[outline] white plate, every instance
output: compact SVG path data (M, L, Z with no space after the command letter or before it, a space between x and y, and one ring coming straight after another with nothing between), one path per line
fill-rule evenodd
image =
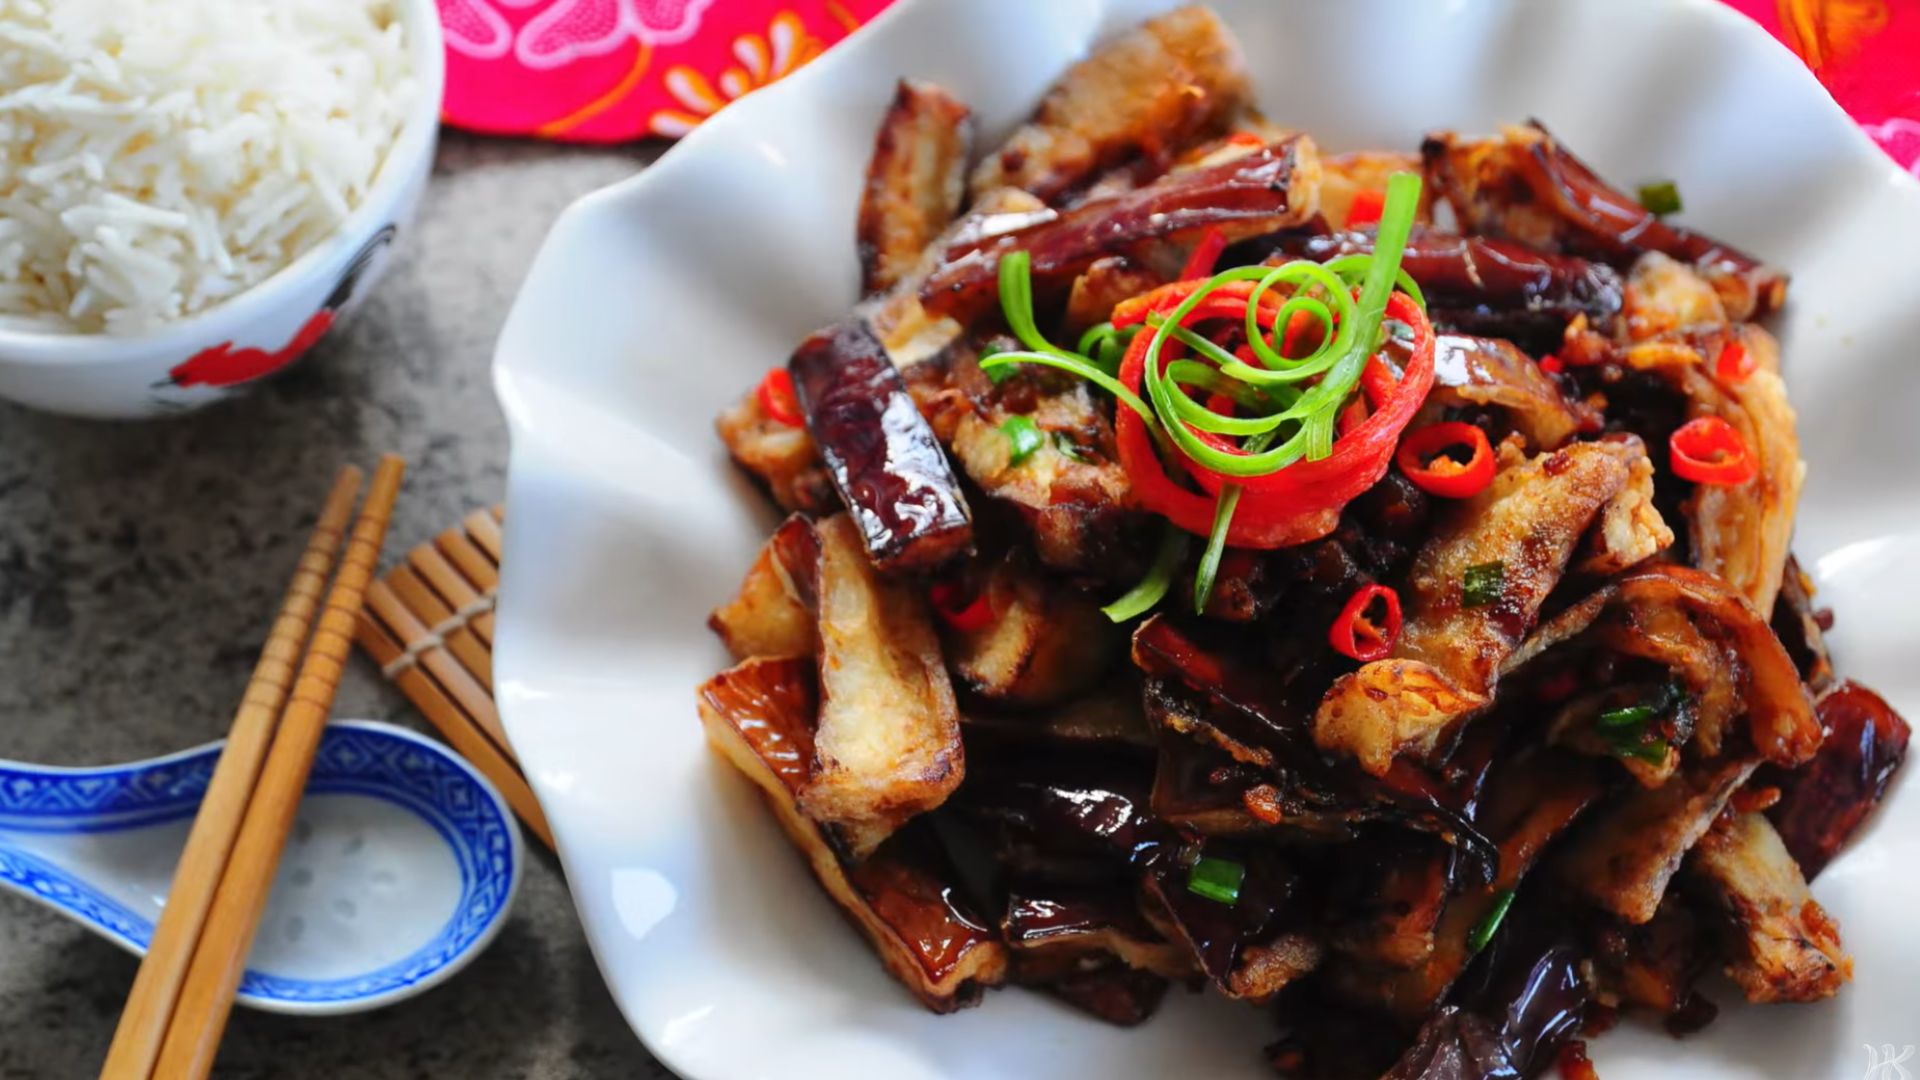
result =
M569 879L602 968L624 1012L655 1054L687 1078L1262 1076L1266 1018L1216 999L1179 994L1142 1030L1111 1029L1037 995L1011 989L956 1017L930 1016L893 984L809 878L748 785L705 750L692 690L728 662L703 620L741 574L774 518L729 465L710 425L714 413L855 300L854 207L875 126L899 75L933 78L975 106L990 147L1090 42L1171 3L1150 0L907 0L796 76L729 109L636 179L583 199L554 226L499 341L495 373L514 435L497 687L508 730L554 826ZM1536 116L1620 184L1676 177L1688 205L1683 219L1793 270L1793 298L1780 330L1811 469L1797 546L1840 616L1833 638L1840 666L1920 717L1920 588L1920 396L1912 345L1920 339L1920 186L1880 156L1791 55L1743 18L1708 0L1460 0L1450 3L1219 0L1248 54L1266 112L1335 148L1413 145L1431 127L1489 130L1496 122ZM1862 1044L1920 1044L1914 1001L1920 949L1907 909L1920 886L1920 798L1906 790L1884 806L1861 843L1827 870L1815 892L1837 917L1858 960L1856 983L1834 1002L1797 1008L1737 1008L1685 1045L1633 1025L1598 1041L1597 1059L1607 1080L1710 1076L1858 1079L1868 1062Z

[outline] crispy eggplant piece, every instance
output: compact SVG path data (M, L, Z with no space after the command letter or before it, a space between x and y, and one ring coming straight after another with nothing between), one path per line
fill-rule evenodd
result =
M1513 241L1477 236L1465 236L1430 228L1415 228L1403 255L1402 267L1425 292L1436 327L1453 332L1512 340L1540 354L1553 350L1571 321L1582 316L1595 331L1610 332L1623 308L1623 284L1619 273L1607 264L1574 256L1543 253ZM1372 253L1374 241L1372 232L1352 231L1315 235L1305 231L1286 237L1280 249L1288 255L1324 261L1347 254ZM1323 184L1322 213L1329 214L1330 184ZM1323 170L1331 176L1334 158L1327 158Z
M943 803L966 774L955 699L926 602L912 587L877 577L851 518L838 514L813 525L815 559L789 565L796 591L816 617L821 705L815 740L816 764L800 800L803 811L839 835L855 858L864 856L908 820Z
M1237 862L1246 868L1235 901L1229 905L1188 889L1189 868L1176 859L1162 859L1148 871L1143 885L1166 935L1187 947L1203 974L1227 997L1259 1003L1270 1001L1290 984L1320 967L1325 947L1306 929L1302 880L1272 848L1241 848L1209 844L1205 854Z
M1134 754L1107 754L1084 751L1066 753L1038 751L1031 747L1014 747L1002 752L975 752L969 782L955 795L954 810L1000 835L1003 859L1010 871L1021 877L1059 882L1107 882L1128 880L1139 866L1147 865L1178 845L1178 835L1155 819L1149 808L1150 773Z
M1136 1026L1151 1017L1164 997L1169 985L1168 980L1154 973L1116 965L1067 975L1046 984L1045 989L1062 1000L1106 1022L1123 1027Z
M1583 954L1556 927L1551 913L1515 911L1462 984L1456 1000L1427 1018L1413 1044L1381 1080L1503 1080L1542 1075L1561 1046L1578 1032L1592 993L1583 975Z
M1037 709L989 709L971 706L962 712L963 730L969 739L979 736L1047 746L1108 751L1152 753L1159 743L1144 711L1140 681L1124 669L1114 673L1089 692L1054 706Z
M1852 976L1852 961L1843 948L1834 922L1811 896L1801 870L1765 816L1751 812L1722 815L1695 847L1688 864L1688 875L1716 905L1728 922L1726 972L1752 1002L1808 1002L1832 997Z
M838 843L799 808L799 798L810 782L814 766L815 672L809 660L751 659L701 686L698 709L711 743L760 789L785 832L805 857L821 885L871 943L890 972L932 1011L946 1012L979 1002L983 988L1004 982L1008 955L990 928L965 909L931 851L906 836L882 847L861 864L848 861Z
M1468 337L1448 334L1436 338L1434 389L1429 394L1427 409L1488 407L1500 410L1509 428L1523 436L1532 451L1557 451L1578 434L1600 429L1600 416L1584 402L1568 398L1557 383L1508 340Z
M1498 873L1490 883L1471 885L1447 904L1433 933L1434 948L1419 966L1403 971L1382 970L1344 964L1332 971L1336 988L1349 1000L1384 1009L1404 1022L1415 1022L1441 1000L1473 959L1471 936L1493 910L1502 891L1517 890L1550 844L1561 836L1605 791L1606 783L1594 763L1554 748L1536 748L1505 758L1488 781L1484 805L1474 822L1498 841Z
M991 499L1013 510L1031 533L1034 551L1043 565L1059 570L1102 576L1113 571L1116 550L1124 546L1139 516L1131 508L1131 484L1118 461L1110 419L1103 413L1084 382L1034 386L1009 380L1001 389L972 400L952 423L951 450L965 473ZM1045 436L1040 446L1016 464L1012 461L1011 442L1000 426L1015 415L1023 416Z
M1350 756L1372 775L1384 776L1401 754L1427 760L1444 751L1465 720L1489 704L1501 664L1522 641L1600 508L1626 487L1635 455L1645 453L1637 444L1579 443L1528 459L1503 448L1501 468L1487 490L1460 502L1416 557L1407 587L1401 590L1406 613L1405 626L1390 658L1372 662L1335 682L1320 704L1314 723L1314 741L1324 750ZM1497 575L1491 600L1469 606L1464 599L1468 572Z
M1707 970L1710 960L1707 950L1710 943L1692 903L1674 890L1663 899L1651 920L1641 925L1609 924L1597 930L1593 953L1596 988L1605 999L1669 1016L1679 1013L1692 997L1694 984Z
M1609 186L1535 121L1504 129L1500 138L1471 141L1446 132L1429 136L1421 146L1429 183L1451 206L1465 231L1515 240L1541 250L1589 256L1623 266L1654 250L1698 268L1719 294L1729 316L1741 322L1781 308L1788 288L1786 274L1710 237L1660 219L1630 197Z
M858 317L810 337L788 361L798 400L842 500L856 522L874 566L886 573L932 569L968 551L972 544L971 515L946 455L906 388L902 377L869 327Z
M782 509L791 512L830 513L837 504L833 484L809 431L770 418L761 406L757 392L750 390L716 418L715 428L734 462L764 485L769 494Z
M919 294L927 312L966 323L996 303L999 258L1017 249L1030 252L1035 284L1065 286L1102 256L1123 252L1142 242L1183 236L1216 226L1231 240L1296 226L1310 218L1317 208L1319 155L1310 137L1294 136L1232 160L1171 175L1137 190L1061 212L979 217L957 233Z
M1681 508L1689 523L1689 548L1691 564L1727 579L1761 612L1771 612L1784 572L1805 466L1799 454L1795 415L1779 372L1779 344L1766 330L1748 323L1710 337L1711 354L1691 340L1665 336L1638 343L1624 350L1624 366L1656 375L1685 398L1687 418L1716 417L1732 426L1757 463L1757 478L1741 485L1695 485ZM1755 371L1736 383L1715 378L1709 373L1720 349L1737 342L1755 364ZM1668 279L1692 275L1656 254L1645 257L1633 273L1637 284L1654 268Z
M951 627L945 634L948 661L955 679L972 694L991 702L1013 706L1053 705L1082 694L1109 672L1125 651L1125 634L1106 617L1091 598L1035 571L1015 556L994 566L982 590L993 613L986 625L969 631Z
M1334 229L1346 229L1353 199L1362 191L1384 192L1389 178L1396 172L1420 173L1423 164L1417 154L1392 151L1357 151L1324 156L1321 192L1321 215ZM1417 228L1431 222L1432 192L1423 184L1415 219Z
M1652 461L1644 449L1632 460L1626 485L1602 507L1598 520L1582 550L1576 569L1581 573L1597 577L1610 577L1644 561L1665 550L1673 544L1675 536L1657 507L1655 471ZM1615 434L1606 438L1639 441L1636 436Z
M1250 94L1243 58L1229 30L1210 9L1195 4L1151 19L1100 46L1069 69L1052 87L1033 117L975 169L970 186L976 198L1002 187L1017 187L1048 201L1134 155L1165 162L1186 143L1225 127Z
M1331 905L1334 919L1329 941L1336 950L1367 966L1404 969L1423 964L1434 951L1437 926L1450 897L1449 851L1429 838L1416 836L1368 836L1357 845L1356 864L1349 864Z
M1759 762L1747 757L1731 756L1681 768L1663 786L1653 789L1633 788L1602 809L1556 861L1557 877L1568 889L1630 924L1637 925L1651 921L1689 849L1705 834L1733 794L1751 776Z
M1130 888L1080 889L1056 887L1014 888L1000 929L1012 957L1015 981L1046 983L1090 969L1117 964L1170 979L1187 979L1198 973L1188 952L1160 936L1141 914Z
M972 140L971 114L968 107L939 86L922 81L902 79L877 135L869 166L857 224L857 247L862 265L863 291L869 294L886 291L912 271L928 248L957 217L964 194L964 176Z
M1150 803L1155 816L1168 825L1204 836L1236 836L1263 832L1309 840L1346 840L1352 836L1347 814L1310 805L1279 786L1273 773L1263 768L1237 759L1221 745L1246 752L1213 721L1207 699L1167 679L1147 679L1144 695L1147 718L1158 728L1177 736L1162 738Z
M1833 686L1836 676L1825 641L1823 619L1831 619L1831 612L1824 613L1814 607L1812 583L1793 555L1789 554L1770 622L1810 690L1818 694Z
M735 596L712 612L707 623L724 642L737 661L755 657L811 656L818 650L814 617L796 594L783 554L791 553L796 542L804 550L815 551L811 524L796 515L784 522L758 553Z
M1109 320L1115 307L1123 301L1166 283L1166 276L1125 255L1108 255L1096 260L1074 279L1067 301L1063 329L1069 334L1077 335L1090 327Z
M1769 810L1771 821L1809 881L1819 874L1877 806L1890 781L1904 761L1910 737L1910 725L1878 694L1848 679L1822 695L1815 707L1826 738L1812 760L1781 778L1782 799Z
M1157 614L1136 629L1133 646L1134 662L1151 677L1179 685L1205 702L1204 729L1193 732L1242 762L1268 771L1280 817L1310 820L1329 815L1351 824L1383 820L1433 834L1468 853L1482 867L1490 866L1492 846L1456 809L1456 795L1435 778L1403 762L1376 778L1346 764L1326 760L1315 746L1309 720L1302 710L1291 705L1271 674L1207 649Z
M1809 697L1790 658L1765 621L1725 581L1691 568L1661 564L1641 567L1617 577L1549 621L1502 665L1502 674L1511 673L1550 649L1597 629L1604 648L1669 667L1685 682L1694 699L1692 741L1704 757L1720 757L1734 733L1733 722L1744 716L1746 741L1767 761L1788 769L1807 762L1821 746L1821 729ZM1669 616L1684 615L1684 623Z

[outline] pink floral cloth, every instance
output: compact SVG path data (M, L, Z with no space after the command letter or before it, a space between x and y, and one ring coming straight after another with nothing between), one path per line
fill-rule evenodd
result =
M892 0L438 0L447 42L448 84L444 110L447 123L475 131L591 142L615 142L650 136L678 137L734 99L796 70L886 7ZM1920 175L1920 0L1724 0L1759 21L1797 53L1863 128L1903 166Z

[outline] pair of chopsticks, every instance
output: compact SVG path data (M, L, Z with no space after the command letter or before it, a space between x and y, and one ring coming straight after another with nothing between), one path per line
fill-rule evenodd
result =
M263 909L351 648L354 626L375 571L404 472L404 461L391 455L382 459L357 520L352 511L363 480L359 468L343 469L320 515L243 696L178 866L150 947L137 975L100 1076L108 1080L192 1080L209 1074ZM347 545L330 592L326 586L344 535Z
M530 831L550 848L554 845L549 826L513 754L492 695L493 604L497 594L502 543L500 508L471 512L462 523L407 553L405 561L368 587L366 609L359 618L357 641L393 683L416 705L444 739L494 784Z

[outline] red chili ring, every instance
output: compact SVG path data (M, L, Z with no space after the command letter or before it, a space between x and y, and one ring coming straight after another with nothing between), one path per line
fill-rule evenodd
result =
M1351 201L1345 227L1349 229L1355 229L1368 225L1377 225L1384 210L1385 192L1379 189L1361 189L1355 193Z
M1715 373L1723 382L1734 383L1743 382L1755 372L1757 363L1741 341L1737 339L1727 343L1719 352L1715 365Z
M1737 486L1753 480L1758 474L1758 465L1749 447L1726 420L1714 416L1705 416L1691 420L1675 431L1669 439L1670 461L1675 474L1694 483L1718 486Z
M1356 590L1345 604L1329 629L1329 642L1335 651L1363 663L1383 659L1391 653L1402 628L1402 611L1397 592L1391 588L1377 584L1368 584ZM1378 598L1384 605L1384 627L1378 626L1367 616L1367 609Z
M1489 440L1481 429L1471 424L1454 421L1431 425L1405 435L1397 451L1396 460L1401 470L1415 486L1433 495L1449 498L1468 498L1486 489L1495 476L1495 459ZM1462 463L1442 453L1450 447L1466 447L1470 452L1469 461Z
M798 404L794 385L789 371L783 367L776 367L768 371L756 388L755 393L761 409L770 418L787 426L804 427L805 420Z
M929 598L936 613L941 620L956 631L970 633L984 628L992 622L995 612L985 590L963 603L966 597L961 587L955 584L942 582L934 585L929 589Z

